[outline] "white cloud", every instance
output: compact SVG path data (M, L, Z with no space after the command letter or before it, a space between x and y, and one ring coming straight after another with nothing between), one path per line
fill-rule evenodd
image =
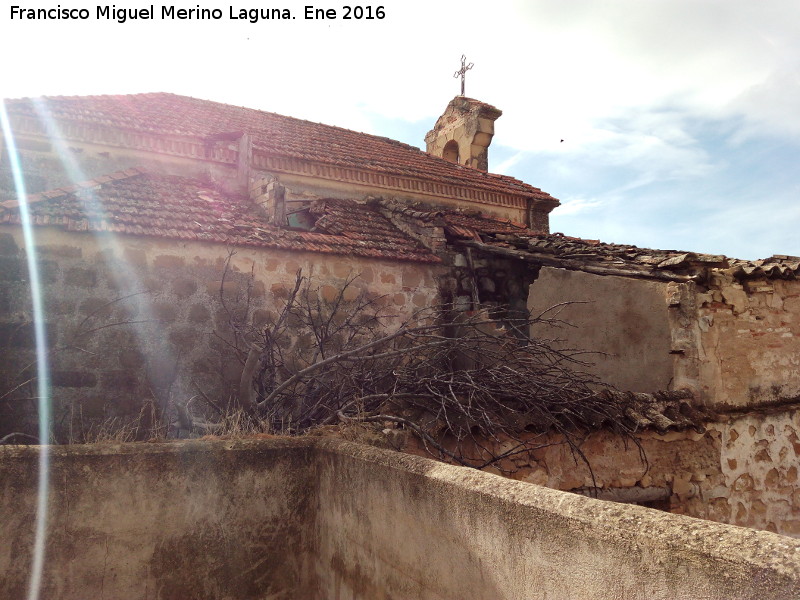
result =
M490 167L492 171L501 174L508 174L511 169L520 163L524 156L524 152L516 152L516 153L499 163Z
M553 217L563 217L586 213L603 206L602 200L581 198L569 198L571 199L561 200L561 205L554 210L552 214Z
M8 22L8 11L0 11L0 54L14 59L4 62L3 96L169 91L253 107L380 134L379 123L432 124L460 87L452 76L462 52L476 65L467 75L467 94L493 104L505 112L497 124L493 146L503 146L505 159L492 169L512 174L567 200L557 214L569 225L588 215L596 237L664 239L695 227L713 229L708 223L669 215L682 226L668 231L662 214L655 217L640 207L657 204L650 188L683 182L708 182L709 194L724 192L724 224L733 231L746 231L749 210L737 212L737 206L758 201L765 182L743 181L732 191L715 180L727 173L722 151L771 136L771 143L796 148L800 140L800 38L796 31L800 16L797 0L605 0L552 0L458 1L384 0L386 19L367 21L209 22L148 22L128 23ZM692 214L692 203L669 189L678 214ZM766 221L782 232L790 230L788 219L777 216ZM230 2L207 0L201 6L228 8ZM300 12L307 1L289 0L284 4ZM73 0L69 6L95 8L91 0ZM59 0L37 0L38 7L56 6ZM712 202L712 196L694 196L694 204ZM724 233L728 239L745 239L746 234ZM121 0L116 6L133 6L133 0ZM782 233L771 237L787 241Z

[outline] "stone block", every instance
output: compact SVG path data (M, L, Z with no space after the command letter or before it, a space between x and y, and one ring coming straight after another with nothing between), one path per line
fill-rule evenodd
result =
M15 256L0 256L0 281L20 281L27 277L23 275L23 261Z
M155 319L161 322L166 323L174 322L178 316L178 308L173 304L162 302L153 304L152 309L152 314Z
M421 283L423 279L423 274L419 268L414 268L408 267L402 271L402 283L403 287L407 287L415 290Z
M132 370L139 369L145 365L145 358L142 352L135 348L124 348L119 351L118 360L121 367L128 370Z
M105 397L89 396L90 397L81 396L77 403L76 409L81 417L86 420L91 420L102 419L105 415L108 402Z
M193 304L190 308L188 312L188 320L194 323L206 323L210 322L211 316L209 309L205 306L201 304Z
M254 282L252 286L251 293L251 298L263 298L266 294L266 287L263 281L258 280Z
M259 329L265 326L269 323L274 321L275 316L273 312L263 309L257 309L253 312L252 319L252 323L254 327Z
M35 339L34 326L32 322L0 323L0 347L21 348L35 348Z
M273 283L270 288L270 292L273 297L279 299L288 299L290 291L285 284L279 282L277 283Z
M726 287L722 292L725 302L733 307L734 314L739 314L745 311L748 305L748 298L746 293L743 289L731 287Z
M94 269L88 269L77 267L72 267L65 272L65 283L66 285L89 289L96 287L98 278L97 273Z
M74 370L55 370L50 373L50 378L51 384L55 387L78 388L88 388L95 387L98 382L97 377L94 373Z
M185 258L181 256L171 255L161 255L154 257L153 266L157 268L166 268L170 269L181 268L185 267Z
M765 476L764 484L767 489L775 489L779 486L780 482L780 475L777 469L774 468L769 470Z
M173 281L171 286L174 293L179 299L186 299L197 291L197 284L195 280L188 278L178 278Z
M191 353L200 343L203 337L192 327L185 326L181 327L176 327L170 331L168 337L171 343L183 353Z
M38 260L38 271L41 283L53 285L57 282L60 271L58 263L54 260Z
M37 256L53 256L59 259L80 259L83 253L80 247L58 244L51 245L37 245L35 249Z
M0 233L0 256L17 256L19 252L19 249L13 236L9 233Z
M118 302L113 305L112 317L118 322L123 322L135 319L139 312L139 306L135 304L123 304Z
M320 288L320 294L323 300L324 301L329 303L334 302L338 295L340 291L336 287L329 285L325 285Z
M370 267L365 267L360 271L358 276L359 280L365 283L369 284L373 282L375 277L374 270Z
M208 295L214 297L219 297L221 291L227 297L234 297L239 293L240 288L236 281L227 277L225 280L215 280L208 283L207 282L206 289Z
M413 294L413 303L415 307L419 308L423 308L429 306L428 296L420 293Z
M755 487L753 478L749 473L744 473L737 478L732 485L732 489L737 492L752 491Z
M349 263L341 261L338 261L333 264L333 272L334 276L343 279L350 277L355 274L353 268L353 266Z
M753 458L754 462L772 462L772 458L769 454L769 450L763 448L757 452Z
M80 302L79 306L79 310L83 315L104 318L109 317L113 311L113 305L106 298L90 297Z
M165 287L165 283L163 279L156 277L145 277L142 281L142 286L144 290L154 293L163 291Z
M73 315L76 310L76 301L71 299L57 298L46 298L46 309L48 314L55 315Z
M284 272L290 275L294 275L301 269L301 265L295 261L291 260L285 262L283 266Z
M138 248L126 247L123 251L123 258L129 265L141 267L143 266L147 266L147 255L145 251Z
M118 369L105 371L101 373L101 386L106 389L115 390L122 392L129 392L135 390L138 386L140 382L140 375L138 371L127 369Z
M343 299L348 302L351 302L357 299L361 293L361 290L351 285L343 291Z

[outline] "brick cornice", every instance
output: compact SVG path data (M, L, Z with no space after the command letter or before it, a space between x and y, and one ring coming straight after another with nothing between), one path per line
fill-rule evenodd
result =
M262 151L254 150L251 165L257 169L385 189L408 194L414 194L466 201L481 204L525 210L531 200L539 206L548 203L522 194L510 194L473 186L458 185L413 175L395 174L310 160L303 158L272 154ZM232 165L237 163L238 150L217 144L210 144L199 138L177 134L173 135L63 119L47 128L38 118L25 115L10 115L14 131L18 135L45 138L59 138L76 141Z

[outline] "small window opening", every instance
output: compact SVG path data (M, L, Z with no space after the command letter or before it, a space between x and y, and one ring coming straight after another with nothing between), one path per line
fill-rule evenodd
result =
M313 229L317 219L314 215L312 215L309 207L304 207L287 213L286 219L288 228L303 231L310 231Z
M451 140L444 146L442 157L446 160L450 162L459 163L459 150L457 142L455 140Z

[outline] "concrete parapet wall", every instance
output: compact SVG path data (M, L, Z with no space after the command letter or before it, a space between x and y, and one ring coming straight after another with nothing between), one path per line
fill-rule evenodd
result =
M639 507L603 502L404 454L328 439L275 439L52 448L47 555L45 559L43 597L139 599L184 598L448 599L625 598L784 599L800 595L800 542L778 535L687 518ZM30 566L36 499L38 448L0 447L0 536L9 541L0 551L0 597L24 598Z
M268 441L171 443L52 447L50 451L50 486L46 548L40 598L66 600L106 599L123 600L186 599L190 600L310 598L308 567L313 541L308 538L308 523L313 521L313 487L309 470L311 447L299 441L282 439ZM27 599L35 526L39 449L35 447L0 447L0 536L7 542L0 546L0 597L8 600Z
M360 446L328 442L321 444L318 460L319 494L317 571L324 599L353 598L477 599L629 598L655 599L792 598L800 594L800 542L781 536L684 517L635 506L600 501L502 478L491 474Z

